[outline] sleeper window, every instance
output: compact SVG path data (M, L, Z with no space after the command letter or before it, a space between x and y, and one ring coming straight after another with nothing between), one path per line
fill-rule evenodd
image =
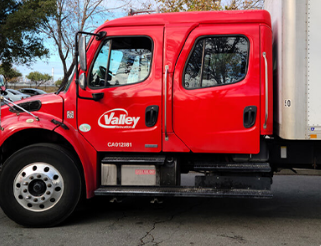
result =
M240 36L232 37L211 37L199 39L196 44L189 58L184 74L184 86L188 89L193 89L228 84L234 83L240 81L245 78L248 60L248 50L249 46L246 38Z

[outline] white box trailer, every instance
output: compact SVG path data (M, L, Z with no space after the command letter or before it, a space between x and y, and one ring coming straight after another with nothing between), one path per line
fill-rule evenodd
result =
M269 11L271 15L273 36L273 45L274 101L274 115L276 123L275 133L284 139L321 139L321 78L320 74L321 68L321 33L320 29L321 19L320 8L321 10L321 0L265 0L265 9Z

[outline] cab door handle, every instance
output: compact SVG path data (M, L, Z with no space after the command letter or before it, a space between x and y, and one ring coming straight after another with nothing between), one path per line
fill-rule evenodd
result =
M160 107L156 105L152 105L147 107L145 113L145 123L147 127L153 127L157 123L159 108Z
M256 119L257 107L255 106L248 106L246 107L245 107L243 115L243 123L245 128L250 128L254 126L255 124Z

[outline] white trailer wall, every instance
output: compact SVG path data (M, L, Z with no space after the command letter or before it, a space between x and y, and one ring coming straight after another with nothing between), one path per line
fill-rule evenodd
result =
M274 96L276 100L274 100L275 118L277 129L277 134L284 139L321 139L321 98L319 94L321 87L320 75L318 73L321 69L321 36L320 32L321 18L321 0L265 0L265 9L271 13L273 35L274 77Z
M321 75L321 11L321 0L308 0L308 14L307 27L308 31L307 35L308 43L307 49L308 55L308 59L307 63L308 69L308 75L307 79L308 83L308 126L315 127L314 131L320 132L321 128Z

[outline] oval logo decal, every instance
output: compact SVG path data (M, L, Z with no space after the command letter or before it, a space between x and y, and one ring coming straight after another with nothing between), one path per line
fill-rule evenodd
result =
M128 116L128 112L125 109L117 108L108 111L101 115L98 121L99 126L103 128L135 128L140 118L141 117L134 117Z
M83 124L79 126L79 130L83 132L89 132L91 130L91 126L88 124Z

